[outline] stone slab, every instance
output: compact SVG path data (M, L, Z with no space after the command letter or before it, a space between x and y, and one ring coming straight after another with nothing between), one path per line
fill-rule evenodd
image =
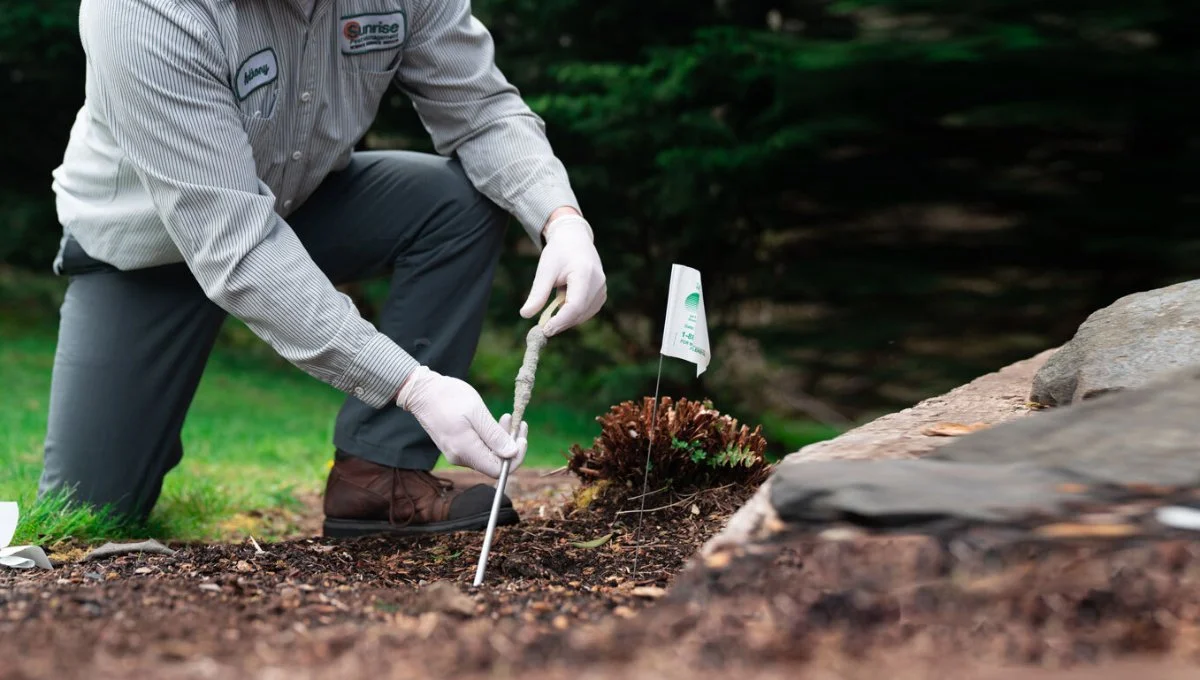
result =
M788 466L777 471L770 496L771 505L786 523L831 523L845 520L871 526L912 525L949 518L983 522L1019 521L1035 515L1055 516L1063 513L1066 504L1078 498L1076 494L1061 490L1064 485L1078 481L1075 477L1062 471L1023 464L964 463L928 460L849 461L841 460Z
M920 457L953 440L949 437L929 436L922 433L925 428L940 422L997 424L1034 413L1029 407L1028 397L1033 376L1054 352L1050 350L976 379L945 394L925 400L911 407L879 418L832 439L809 445L786 457L780 465L829 460L878 460Z
M1015 422L963 437L932 454L933 459L966 463L1029 463L1071 472L1093 483L1189 487L1200 485L1200 366L1177 372L1140 388L1113 393L1099 399L1045 411L1037 417Z
M1029 409L1028 397L1033 377L1055 350L1050 349L974 380L945 394L930 398L902 411L886 415L829 440L812 444L786 456L779 464L775 476L790 466L821 461L850 460L887 460L920 458L953 441L953 437L930 436L922 433L925 428L940 422L999 424L1041 413ZM762 529L780 521L769 501L774 479L769 479L744 506L733 515L721 532L708 541L699 553L706 556L723 545L744 543Z

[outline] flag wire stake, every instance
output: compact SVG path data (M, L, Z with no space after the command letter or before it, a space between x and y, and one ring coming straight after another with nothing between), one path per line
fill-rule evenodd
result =
M638 523L634 537L636 548L633 566L633 577L636 578L638 571L638 567L641 549L640 534L645 515L645 507L647 494L649 469L651 461L651 455L654 431L656 422L663 363L663 356L660 352L651 419L647 428L647 435L648 441L641 501Z

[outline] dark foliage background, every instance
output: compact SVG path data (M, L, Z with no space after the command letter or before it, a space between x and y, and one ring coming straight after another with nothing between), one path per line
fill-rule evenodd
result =
M665 392L791 417L854 417L903 405L1066 340L1087 314L1122 295L1194 277L1199 253L1200 147L1194 91L1200 79L1200 15L1190 3L1041 0L848 0L839 2L734 0L584 3L580 0L478 0L475 13L494 31L501 66L543 118L596 230L610 278L610 305L580 341L559 348L574 371L572 393L593 401L595 409L651 392L670 263L680 261L703 271L716 361L701 382L692 379L688 366L668 361ZM82 94L82 61L75 32L76 1L9 1L0 6L0 263L47 272L59 234L48 184ZM516 312L536 265L516 228L494 302L493 329L524 327ZM397 93L387 104L365 146L428 149L428 140L405 99ZM369 308L379 287L369 285L357 292Z

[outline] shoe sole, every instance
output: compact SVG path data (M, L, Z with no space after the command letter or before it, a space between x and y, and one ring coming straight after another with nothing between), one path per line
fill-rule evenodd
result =
M419 525L398 526L382 520L365 520L325 519L323 526L323 536L330 538L348 538L383 534L397 536L408 536L465 531L485 531L491 512L486 512L457 519ZM497 517L497 526L513 525L519 523L519 516L513 508L501 508Z

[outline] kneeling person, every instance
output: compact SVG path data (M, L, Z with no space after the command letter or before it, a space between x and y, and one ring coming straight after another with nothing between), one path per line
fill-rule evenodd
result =
M492 39L463 0L105 0L82 0L79 27L87 65L85 99L53 183L64 236L54 271L69 278L54 365L40 494L66 488L80 501L144 518L159 498L164 475L182 460L181 428L219 329L227 314L239 319L293 365L348 394L334 425L335 462L325 489L326 533L337 535L483 529L495 489L485 485L463 490L430 474L439 456L495 477L506 457L518 466L525 454L524 423L514 438L507 414L496 421L465 377L476 349L506 224L514 216L542 251L523 317L535 317L556 287L566 287L567 302L545 330L551 336L593 317L607 298L603 268L563 167L547 143L542 125L494 64ZM354 152L392 84L408 95L440 153ZM377 327L365 319L335 285L385 273L392 279ZM506 498L503 523L518 521Z

